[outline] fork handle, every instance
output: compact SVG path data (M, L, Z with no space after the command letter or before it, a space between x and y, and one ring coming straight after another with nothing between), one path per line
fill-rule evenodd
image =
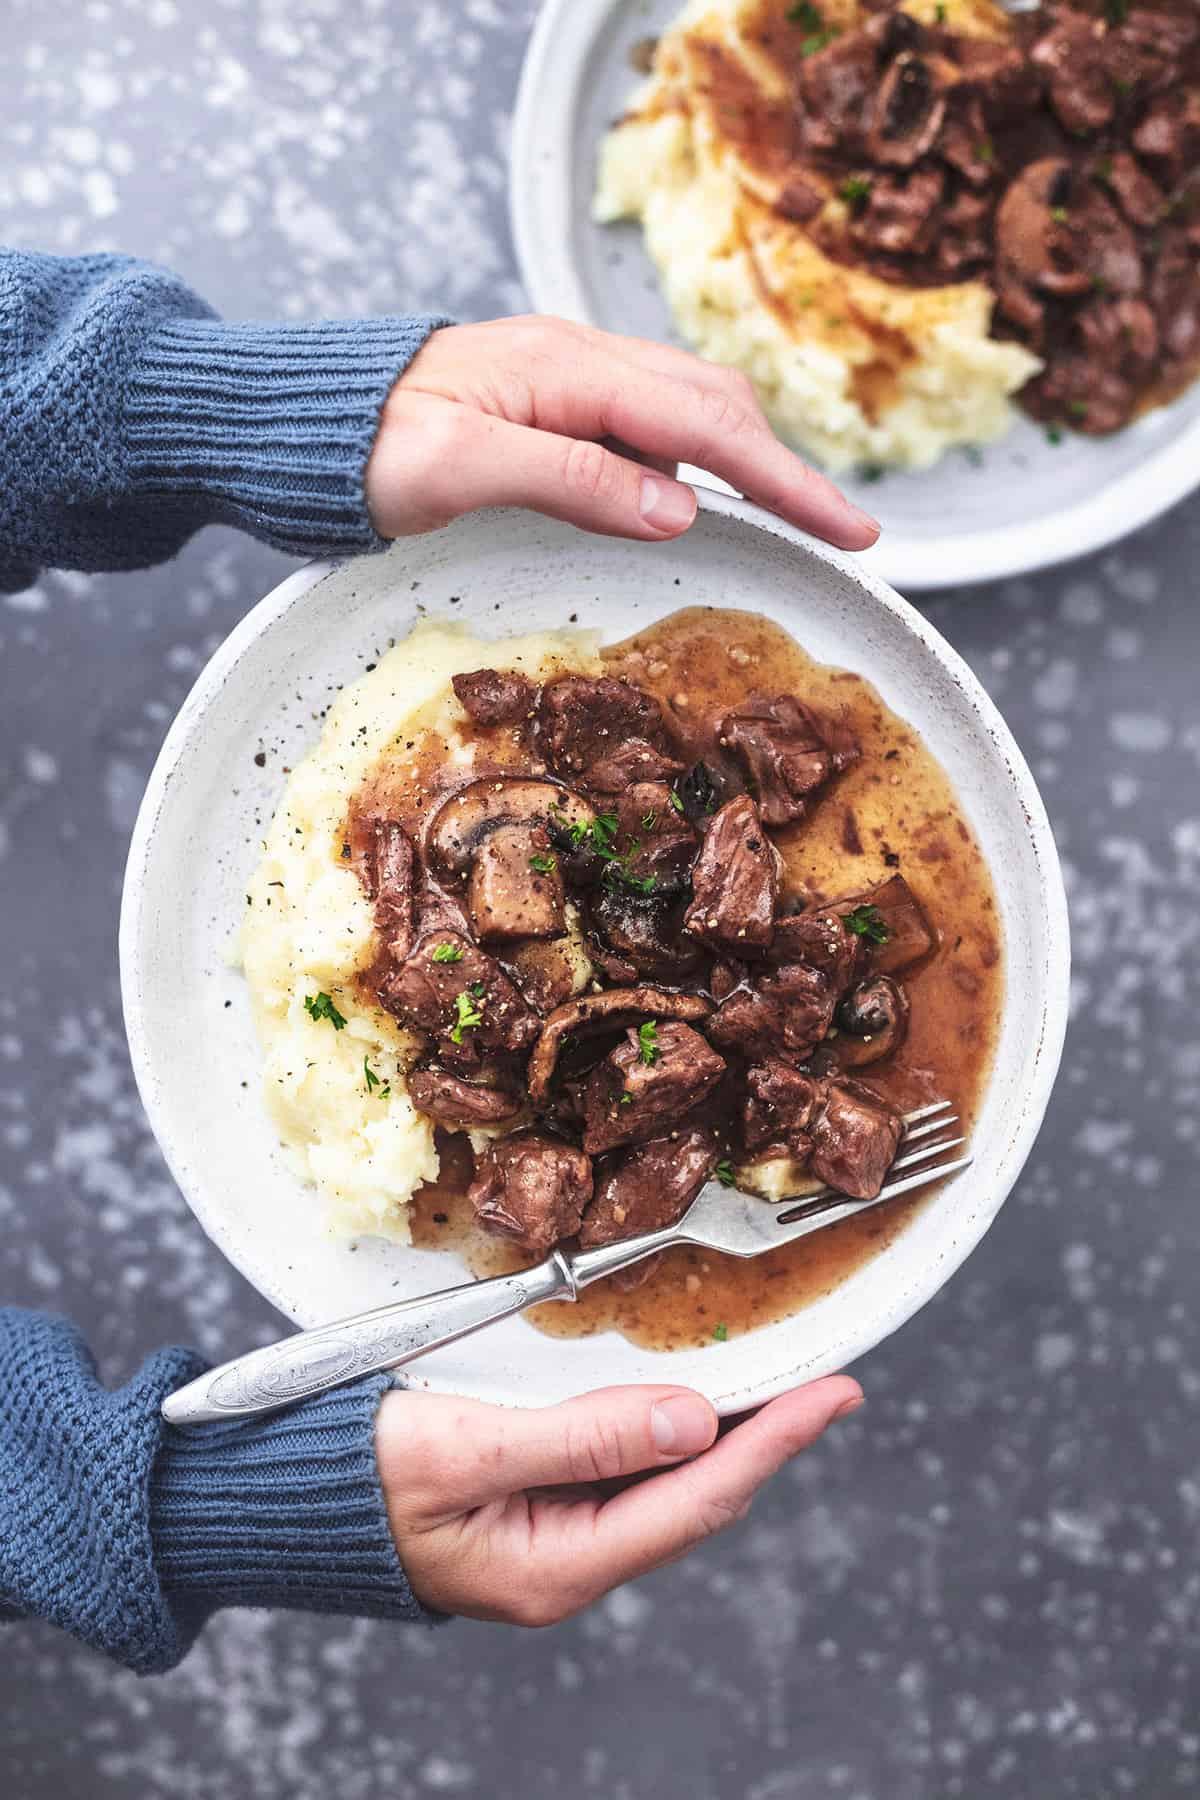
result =
M302 1332L219 1366L169 1395L162 1404L162 1416L171 1424L185 1426L266 1414L372 1373L397 1368L421 1355L543 1301L575 1298L576 1284L568 1261L558 1251L531 1269L455 1287L367 1312L337 1323Z

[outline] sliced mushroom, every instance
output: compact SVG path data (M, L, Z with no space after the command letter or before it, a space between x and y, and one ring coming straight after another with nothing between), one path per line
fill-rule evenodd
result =
M648 985L583 996L556 1008L547 1018L528 1065L528 1092L535 1105L545 1105L564 1039L612 1031L647 1018L695 1022L708 1016L713 1010L712 1001L697 995L674 993Z
M1142 264L1134 234L1099 188L1076 173L1064 158L1045 158L1028 166L1007 188L996 213L996 241L1000 264L1027 286L1063 299L1092 293L1099 282L1111 294L1131 294L1143 285Z
M883 1059L901 1046L907 1034L909 1010L907 999L902 989L887 976L880 975L858 984L842 1000L835 1015L839 1033L836 1043L837 1060L844 1067L859 1068Z
M489 946L523 939L560 937L565 931L565 892L558 858L551 848L549 834L539 825L516 823L499 826L482 839L474 854L468 888L468 910L473 934L479 944Z
M564 819L567 826L591 826L595 816L592 808L578 796L554 782L514 778L474 781L444 802L430 820L426 841L431 859L447 876L465 876L482 841L502 826L545 824Z
M894 167L911 168L933 148L945 118L947 82L932 59L911 50L905 50L892 61L879 85L867 138L870 160Z

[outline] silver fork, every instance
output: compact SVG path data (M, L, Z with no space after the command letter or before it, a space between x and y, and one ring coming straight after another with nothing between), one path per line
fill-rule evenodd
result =
M939 1135L958 1123L950 1102L941 1100L905 1115L905 1132L887 1182L875 1200L854 1201L829 1189L774 1204L710 1181L680 1220L669 1228L596 1249L567 1253L557 1250L533 1268L397 1302L330 1325L300 1332L213 1369L167 1397L161 1411L168 1423L185 1426L268 1413L370 1373L394 1369L499 1320L551 1300L574 1301L582 1288L675 1244L686 1243L746 1259L808 1235L969 1166L970 1156L939 1160L965 1139Z

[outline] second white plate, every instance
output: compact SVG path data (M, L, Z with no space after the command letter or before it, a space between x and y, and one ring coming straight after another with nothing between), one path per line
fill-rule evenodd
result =
M1200 383L1186 397L1105 441L1071 436L1052 446L1040 428L1021 417L1004 441L981 452L951 452L931 471L910 475L890 472L878 482L839 478L852 497L882 520L885 534L867 559L876 572L905 591L939 588L1028 572L1102 547L1149 521L1200 484ZM535 308L624 333L678 342L637 225L597 226L590 217L599 143L636 83L629 52L637 42L662 30L679 10L680 0L545 0L528 47L514 122L510 189L514 237L523 277Z

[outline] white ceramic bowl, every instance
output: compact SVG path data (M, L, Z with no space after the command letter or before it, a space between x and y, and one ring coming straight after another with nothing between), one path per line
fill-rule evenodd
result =
M832 1294L791 1318L721 1345L669 1354L646 1352L614 1334L554 1342L515 1319L414 1364L413 1379L486 1399L536 1405L613 1381L676 1380L702 1388L724 1412L738 1410L860 1355L918 1311L977 1243L1011 1188L1033 1143L1058 1065L1066 1017L1069 950L1064 894L1053 838L1034 782L1004 723L968 668L917 613L853 561L742 502L706 495L694 528L666 547L588 536L525 512L476 514L435 535L403 542L383 557L302 569L259 603L215 654L176 719L153 772L132 838L121 921L121 977L132 1060L148 1115L176 1179L206 1231L263 1294L299 1324L313 1325L465 1278L455 1257L366 1240L353 1247L326 1234L322 1201L285 1169L259 1095L259 1060L244 983L228 962L228 947L283 775L318 737L317 714L335 685L353 680L388 640L404 636L421 606L497 636L561 624L574 612L614 641L687 602L760 610L792 631L817 658L859 670L916 729L951 773L996 880L1007 945L1007 995L996 1064L972 1146L976 1163L939 1193L890 1247ZM253 760L261 745L271 751L264 769Z
M885 533L867 558L869 566L903 590L933 589L1034 570L1107 545L1155 517L1200 484L1200 388L1200 383L1178 401L1105 440L1068 435L1052 446L1041 428L1021 416L1002 442L977 453L950 452L931 472L888 475L876 484L838 476L847 493L882 520ZM661 30L678 12L683 0L545 0L528 47L513 126L510 193L514 239L526 288L535 308L624 333L679 342L637 225L599 226L590 218L598 148L606 128L622 111L637 80L628 60L632 44Z

